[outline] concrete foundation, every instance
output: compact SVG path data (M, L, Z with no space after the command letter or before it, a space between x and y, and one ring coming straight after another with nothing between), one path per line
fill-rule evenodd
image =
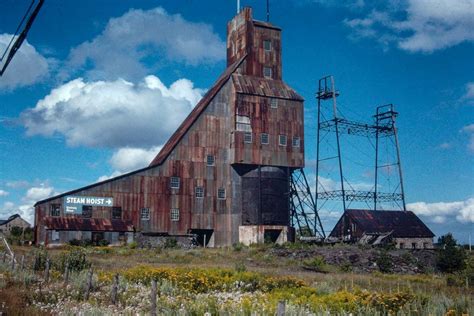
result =
M239 242L243 244L248 246L252 244L256 244L260 243L271 242L279 244L282 244L289 241L293 241L294 237L294 230L292 227L277 225L246 225L244 226L239 226Z

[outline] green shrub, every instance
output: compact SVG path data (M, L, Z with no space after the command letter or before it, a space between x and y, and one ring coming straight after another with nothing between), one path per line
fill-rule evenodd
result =
M438 253L436 265L441 272L449 273L453 273L464 269L466 265L466 255L465 250L457 245L457 241L453 237L451 233L449 233L437 239L441 247Z
M239 243L234 243L233 246L233 250L236 251L241 251L244 247L244 245L242 243L238 242Z
M234 268L236 272L245 272L247 270L246 265L242 262L236 262Z
M391 257L388 252L384 249L378 253L378 254L376 258L376 263L380 271L384 273L391 273L392 271L393 266L393 262Z
M167 238L165 239L164 248L177 248L177 246L178 244L176 239L174 238Z
M67 264L70 271L81 271L90 267L91 263L87 260L86 255L83 249L78 248L67 252L63 252L55 262L55 268L59 271L64 271Z
M111 243L109 241L105 239L102 239L98 241L97 244L99 246L107 246Z
M36 271L41 271L45 269L46 263L47 258L48 260L48 255L47 251L43 248L41 248L34 252L34 264L33 269Z
M329 269L325 261L325 258L321 256L315 256L314 258L308 259L303 261L303 267L309 270L311 270L317 272L327 273Z
M138 247L138 243L135 241L131 241L133 242L128 243L128 247L131 249L136 249Z

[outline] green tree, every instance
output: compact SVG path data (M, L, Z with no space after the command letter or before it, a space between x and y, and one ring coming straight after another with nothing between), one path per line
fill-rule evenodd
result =
M452 273L463 270L465 266L466 255L465 250L457 245L457 242L454 238L450 232L438 239L438 243L440 244L441 248L438 253L437 260L437 267L441 272Z

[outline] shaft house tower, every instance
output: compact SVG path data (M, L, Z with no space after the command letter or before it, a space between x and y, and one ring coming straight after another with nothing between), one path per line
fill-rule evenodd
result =
M291 218L295 210L292 176L304 166L303 98L282 81L281 29L269 23L253 20L251 8L245 8L227 25L227 68L171 137L148 167L117 177L40 201L35 206L36 243L59 244L74 239L104 239L116 244L120 239L145 238L197 234L199 242L212 246L223 246L241 242L248 244L265 241L284 242L295 238Z

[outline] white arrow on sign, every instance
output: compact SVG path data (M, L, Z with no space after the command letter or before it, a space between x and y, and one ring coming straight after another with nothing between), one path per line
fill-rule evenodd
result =
M107 199L106 202L106 204L111 205L112 204L112 200L111 199Z

